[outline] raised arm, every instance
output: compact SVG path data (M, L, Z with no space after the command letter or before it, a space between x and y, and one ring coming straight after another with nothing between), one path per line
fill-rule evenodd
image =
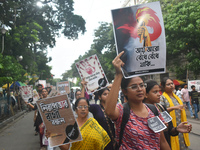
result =
M116 120L119 116L119 109L116 107L118 96L119 91L121 83L122 77L123 77L122 73L121 68L124 64L122 60L119 58L123 55L124 51L122 52L117 56L115 58L112 62L112 63L115 68L116 72L114 82L113 82L111 90L107 98L105 105L105 111L108 116L113 120Z
M87 84L87 83L84 78L81 82L82 87L81 92L81 97L85 97L85 88Z

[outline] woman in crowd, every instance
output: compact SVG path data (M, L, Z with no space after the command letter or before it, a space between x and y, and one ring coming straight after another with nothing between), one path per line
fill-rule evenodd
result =
M161 82L161 84L163 88L164 91L161 97L160 98L161 102L160 103L166 107L169 113L172 118L172 122L174 127L179 126L177 125L183 122L187 121L186 114L183 104L183 103L178 96L173 93L175 87L172 79L165 77ZM181 133L177 136L172 136L170 137L171 141L171 146L172 150L183 150L187 149L190 144L189 137L188 133Z
M160 95L161 97L159 90L160 92L160 87L156 81L152 80L148 80L144 82L147 84L146 91L146 97L144 101L146 103L152 104L156 106L160 111L161 112L167 111L166 107L160 104ZM172 123L172 121L170 121L167 126L169 127L164 131L165 137L169 145L171 146L170 137L171 136L176 136L180 133L189 133L191 131L192 125L190 124L186 124L189 122L181 122L178 126L174 127Z
M36 128L36 132L40 133L39 134L40 139L40 143L41 149L45 149L46 146L44 145L42 141L44 133L44 125L43 125L41 116L39 112L36 104L34 105L30 104L32 103L26 103L30 106L31 106L32 109L36 111L36 118L34 124L34 125ZM47 98L48 94L48 92L46 88L44 88L41 90L42 96L43 98Z
M99 124L94 118L88 118L89 108L90 107L89 102L87 99L83 98L79 98L75 103L75 110L78 116L77 118L77 122L80 129L80 130L83 140L78 142L72 143L71 150L103 150L110 141L110 139L107 133ZM69 144L61 146L60 145L60 149L63 150L68 150L70 146Z
M105 89L102 89L97 92L98 94L98 98L100 101L100 105L96 104L91 104L89 110L93 115L93 116L104 129L108 134L111 140L111 142L106 146L104 150L114 150L116 145L115 136L115 131L114 124L106 114L105 111L105 104L107 97L109 93L109 89L107 88L103 88ZM82 89L85 89L85 87L87 83L83 80L81 83L82 85ZM81 96L84 96L84 90L82 90Z
M143 102L146 92L145 85L140 77L135 77L127 79L123 78L121 68L124 64L120 58L124 52L121 52L112 62L115 68L116 72L115 78L112 87L105 104L105 111L110 118L115 122L116 130L116 138L119 143L119 139L120 127L122 122L123 110L123 106L121 103L116 106L117 102L118 94L121 84L121 88L127 100L130 107L130 112L129 119L125 127L124 132L121 143L122 144L118 146L120 150L144 149L157 149L168 150L170 149L169 145L166 140L163 131L158 133L154 133L148 126L148 119L156 116L154 114ZM159 113L159 118L163 119Z

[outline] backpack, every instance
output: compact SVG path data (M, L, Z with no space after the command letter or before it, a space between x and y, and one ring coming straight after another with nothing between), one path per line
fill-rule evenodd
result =
M128 103L124 103L123 106L123 113L121 126L120 131L119 138L119 142L118 149L120 148L122 141L122 139L125 127L129 119L130 115L130 107ZM149 104L145 103L148 107L154 114L156 116L160 115L159 114L157 109L153 104Z

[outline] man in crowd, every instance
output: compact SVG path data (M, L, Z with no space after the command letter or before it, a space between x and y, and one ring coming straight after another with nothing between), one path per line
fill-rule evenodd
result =
M192 102L195 112L195 116L196 120L199 120L198 116L199 108L199 102L198 98L199 94L196 90L194 85L191 86L192 91L190 93L190 101Z
M186 104L187 108L189 109L191 118L194 118L192 108L190 104L191 104L190 98L189 97L189 93L187 88L187 84L185 84L183 89L181 91L182 95L183 103Z

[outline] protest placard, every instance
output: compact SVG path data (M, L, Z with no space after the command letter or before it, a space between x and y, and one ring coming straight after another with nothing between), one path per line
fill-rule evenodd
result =
M37 105L43 121L48 132L49 134L50 132L50 136L48 139L50 147L53 147L61 145L68 143L76 142L82 140L82 137L78 126L73 113L72 110L70 103L69 103L67 95L59 95L61 96L57 96L40 100L39 99L36 103Z
M97 56L98 55L92 55L92 56L85 59L81 61L76 63L76 67L78 71L81 78L81 79L85 79L86 82L88 82L86 88L86 89L88 93L92 93L108 86L108 81L101 65Z
M195 90L199 92L200 92L200 80L188 80L188 91L192 91L191 86L194 85L195 86Z
M61 94L69 94L70 92L70 86L69 81L64 81L62 82L57 82L57 89L60 93Z
M162 122L158 116L156 116L151 118L150 118L146 121L148 121L148 125L150 129L156 133L160 132L166 129L167 128L165 124Z
M48 95L48 97L51 97L60 95L60 92L58 90L54 89L52 89Z
M160 2L153 2L124 8L116 9L111 11L112 15L114 31L117 53L118 54L123 51L125 51L121 58L125 64L122 68L122 71L125 78L128 78L140 75L144 75L160 73L164 73L166 65L166 46L164 25L160 6Z
M19 89L20 87L20 92L22 99L26 102L32 102L33 98L32 100L33 96L33 85L29 85L25 86L20 86ZM31 101L29 101L30 98Z
M41 99L40 98L38 93L35 88L33 91L33 102L31 103L35 104L37 100Z

